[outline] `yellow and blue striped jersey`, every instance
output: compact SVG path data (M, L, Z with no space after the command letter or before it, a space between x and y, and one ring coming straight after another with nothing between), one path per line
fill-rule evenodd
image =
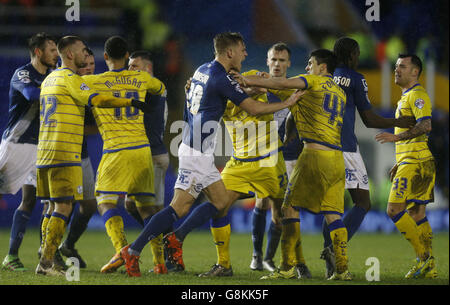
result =
M228 101L223 117L223 120L232 141L233 147L233 157L238 160L257 160L268 156L278 151L282 144L278 136L278 128L277 123L274 119L273 114L268 114L256 116L252 116L241 108L230 101ZM268 101L266 94L260 94L252 97L253 99L267 103ZM242 75L254 75L258 73L257 69L246 72Z
M65 67L55 70L46 77L41 86L40 99L40 122L39 139L37 153L37 168L45 167L68 166L81 165L81 154L84 131L84 126L85 106L89 104L91 99L97 94L87 85L82 78L70 69Z
M426 119L431 119L432 107L430 99L426 91L420 84L417 84L404 92L398 102L395 117L404 116L414 116L417 122ZM433 159L432 154L428 146L428 134L424 134L415 138L396 142L395 144L396 150L396 161L398 165L403 162L410 163L418 163ZM396 127L395 130L395 134L403 133L408 129Z
M93 108L93 113L103 140L103 152L106 153L118 151L124 149L132 149L149 146L149 142L143 122L143 113L139 109L130 106L119 108ZM98 94L111 95L116 97L129 98L144 101L147 93L157 95L161 95L165 94L165 87L162 82L148 73L143 71L135 71L121 69L109 71L95 75L86 75L82 77Z
M322 76L302 74L296 77L302 78L305 82L307 91L296 104L290 107L291 112L295 121L298 132L301 140L305 142L311 142L320 144L335 149L342 150L341 139L341 133L345 108L346 98L345 91L335 83L331 75Z

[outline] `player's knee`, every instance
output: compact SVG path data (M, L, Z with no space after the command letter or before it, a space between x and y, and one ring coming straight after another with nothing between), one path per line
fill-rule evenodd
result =
M80 204L80 212L85 215L93 215L97 209L97 203L95 199L91 199L87 200L84 200L79 202Z
M391 218L392 218L404 210L403 208L396 204L388 204L386 211L387 215Z
M266 210L270 208L270 202L268 198L265 198L261 199L257 198L255 202L255 207L257 207L259 209Z
M357 203L355 203L355 206L358 206L362 208L367 212L371 209L371 203L370 199L366 199L368 200L363 200Z

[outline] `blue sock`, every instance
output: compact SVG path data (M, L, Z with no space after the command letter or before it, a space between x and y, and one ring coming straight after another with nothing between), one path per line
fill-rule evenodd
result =
M196 207L180 226L174 232L176 237L182 242L188 234L194 229L201 226L214 216L218 211L216 207L212 203L208 202L204 202Z
M264 260L273 260L274 257L279 243L282 231L281 227L277 226L276 226L274 222L271 222L268 232L267 237L268 240L265 253Z
M141 232L137 239L132 243L129 249L131 250L130 253L135 255L139 255L147 243L152 239L158 236L172 226L174 222L178 220L178 217L174 209L170 205L159 212L152 216Z
M343 222L347 229L348 239L349 242L352 237L357 231L363 221L366 214L367 213L365 209L359 206L355 205L354 205L346 214L343 219Z
M330 235L330 233L325 217L323 219L322 226L322 230L324 241L324 248L331 246L332 242Z
M262 250L265 231L266 223L266 218L267 210L260 209L256 207L255 207L253 212L252 219L252 234L253 250L253 254L262 256Z
M25 233L27 224L32 214L30 213L16 209L13 218L13 222L11 230L9 248L9 255L18 255L18 251L20 247L23 237Z
M229 223L230 225L230 218L228 212L227 215L219 218L212 218L211 221L210 226L212 227L219 228L227 226Z
M71 215L72 215L72 220L70 224L69 232L66 239L64 243L66 244L68 248L73 249L75 244L79 239L83 233L84 233L88 226L89 221L92 215L91 214L87 215L84 214L80 212L79 208L76 208Z

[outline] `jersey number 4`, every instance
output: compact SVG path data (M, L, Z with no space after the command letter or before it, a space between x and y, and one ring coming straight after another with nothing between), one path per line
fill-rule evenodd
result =
M330 125L334 125L337 116L338 117L343 118L344 116L345 104L343 100L336 95L334 94L327 93L324 97L323 102L323 110L329 114L329 118L328 122Z

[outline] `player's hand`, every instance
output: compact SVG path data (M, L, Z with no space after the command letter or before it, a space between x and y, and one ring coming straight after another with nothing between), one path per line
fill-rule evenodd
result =
M377 134L374 139L382 144L390 142L394 142L398 141L398 137L394 134L386 132L381 132L383 133Z
M186 82L184 89L185 89L185 94L187 95L190 89L190 88L192 81L192 77L190 77Z
M306 90L299 90L301 89L297 90L286 100L285 101L288 105L288 107L293 106L306 92Z
M135 107L139 109L145 113L149 113L152 112L152 106L148 103L142 102L138 100L132 99L131 104L131 106Z
M254 96L267 93L268 90L266 88L254 87L250 87L246 88L241 88L250 96Z
M416 123L416 118L415 120L414 116L401 116L395 120L395 125L396 127L405 128L409 128L413 127Z
M256 74L256 75L260 76L264 78L269 78L271 77L269 73L264 71L261 71Z
M229 73L238 84L243 88L247 88L248 86L248 82L246 78L239 73L233 70L232 69Z
M398 166L396 163L390 170L389 172L389 176L391 183L393 180L393 179L395 176L397 172Z

